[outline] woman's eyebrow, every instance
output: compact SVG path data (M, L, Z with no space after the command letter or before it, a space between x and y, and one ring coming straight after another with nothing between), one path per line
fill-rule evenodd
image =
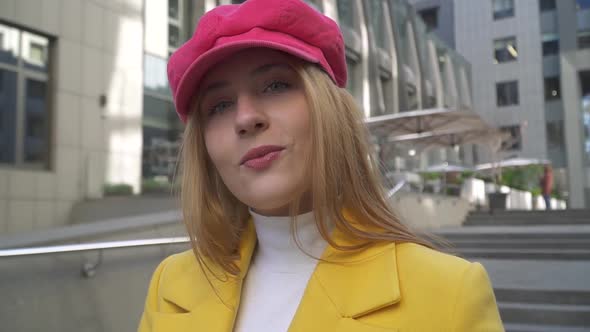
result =
M285 69L289 70L292 68L288 65L283 63L268 63L270 64L265 64L256 68L250 72L250 75L254 76L263 74L276 69ZM204 99L209 93L225 88L231 84L227 81L218 81L209 84L203 89L200 95L200 99Z
M229 82L225 81L218 81L207 85L204 90L203 89L201 93L199 99L204 99L207 95L208 94L216 90L219 90L224 88L230 85Z
M290 69L292 68L288 65L283 63L268 63L270 64L265 64L256 68L256 69L252 70L250 74L253 76L262 74L270 71L276 69Z

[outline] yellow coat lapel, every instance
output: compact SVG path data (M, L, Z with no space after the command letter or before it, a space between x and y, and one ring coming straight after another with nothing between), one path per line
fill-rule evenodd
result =
M353 252L343 252L329 246L324 252L321 258L329 262L319 262L308 283L302 299L290 326L289 332L319 331L364 332L386 331L384 329L359 323L354 319L379 309L395 304L400 300L400 292L394 243L372 245L368 248ZM210 276L214 289L210 285L194 257L191 264L177 264L171 268L183 269L178 271L167 271L166 274L178 277L161 284L160 293L163 300L168 306L175 307L175 314L164 314L152 313L151 321L152 331L186 331L200 327L212 332L232 332L239 304L243 279L247 272L256 243L256 233L251 219L244 233L240 246L240 262L241 274L222 282ZM337 243L350 243L340 231L336 230L332 235Z
M306 290L288 332L319 331L360 332L387 331L384 329L359 323L354 319L396 303L401 299L397 273L394 244L376 246L354 253L345 253L337 251L331 248L327 249L322 258L336 261L341 263L333 263L319 262L317 267L308 284Z

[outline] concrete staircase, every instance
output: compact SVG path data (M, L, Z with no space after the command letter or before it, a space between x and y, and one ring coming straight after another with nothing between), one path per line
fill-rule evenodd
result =
M450 249L461 256L471 258L518 259L549 260L588 260L590 265L590 224L588 225L551 226L475 226L441 230L435 232L451 242L454 247Z
M558 291L498 288L494 290L502 318L506 323L505 328L509 331L524 331L528 332L539 331L588 331L583 328L590 326L590 291L580 291L562 290Z
M476 212L469 215L464 227L439 229L434 233L452 242L452 250L458 255L473 261L480 261L486 268L492 281L501 316L507 332L529 332L560 331L569 332L590 331L590 210L568 210L543 212L507 211L497 212L492 215L486 213Z
M495 288L495 292L501 316L504 322L507 331L522 332L555 331L588 331L590 326L590 291L553 290L555 291L546 290L509 289Z
M583 224L590 225L590 209L573 209L571 210L533 211L503 210L497 210L492 213L480 211L471 212L467 217L464 225L469 226L511 225L579 225Z

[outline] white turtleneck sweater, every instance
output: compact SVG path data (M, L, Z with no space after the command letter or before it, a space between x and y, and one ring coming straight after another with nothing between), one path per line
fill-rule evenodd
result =
M290 217L270 217L259 215L251 211L258 239L257 248L252 259L243 285L241 299L233 332L280 332L287 331L297 309L309 279L317 264L317 260L309 257L300 250L295 243L290 232ZM321 236L316 227L313 212L308 212L297 217L297 234L301 247L310 254L319 258L328 244Z

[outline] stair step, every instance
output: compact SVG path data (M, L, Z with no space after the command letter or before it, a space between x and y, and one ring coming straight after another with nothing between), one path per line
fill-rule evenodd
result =
M461 248L457 248L457 252L462 256L473 258L486 258L509 259L538 259L561 260L590 260L590 250L574 249L560 249L558 250L554 249L550 250L544 249L495 249L491 248L487 249Z
M500 218L473 219L467 218L463 225L466 226L482 226L491 225L489 226L498 225L579 225L590 224L590 220L586 219L575 219L571 218L563 220L557 219L539 219L535 220L519 219L498 219Z
M548 249L552 248L559 249L586 249L590 250L590 238L588 239L531 239L524 241L521 239L480 239L476 240L472 239L454 239L450 241L455 248L473 248L477 249L490 248L509 248L514 249L527 248Z
M458 240L517 240L522 241L545 240L564 241L577 240L590 241L590 234L586 233L568 234L561 234L557 233L555 234L533 233L526 234L512 233L449 233L444 233L436 232L435 235L445 238L451 241Z
M578 290L544 290L522 289L493 288L495 295L498 302L534 303L541 304L554 304L577 305L581 305L590 306L590 291Z
M547 239L560 240L581 239L590 240L590 225L569 225L547 226L543 225L527 226L485 225L487 226L449 227L426 231L426 235L431 234L445 238L451 241L458 239L468 239L472 240L487 239L521 239L525 241L531 239Z
M506 332L590 332L590 328L584 327L576 327L560 325L547 325L525 324L521 324L505 323L504 326Z
M488 213L470 214L466 217L475 219L482 218L514 219L532 219L545 218L558 219L556 220L569 218L576 219L590 219L590 212L583 214L561 214L541 213L535 214L537 213L521 214L512 213L508 214L498 213Z
M539 324L557 325L578 326L582 327L590 325L590 306L569 305L538 304L503 302L498 302L501 317L503 321L508 323Z
M558 216L586 216L590 215L590 209L569 209L567 210L494 210L493 214L500 216L509 215L516 216L514 215L523 216L547 215ZM473 211L469 214L475 216L484 215L488 215L491 213L485 209L480 211Z

